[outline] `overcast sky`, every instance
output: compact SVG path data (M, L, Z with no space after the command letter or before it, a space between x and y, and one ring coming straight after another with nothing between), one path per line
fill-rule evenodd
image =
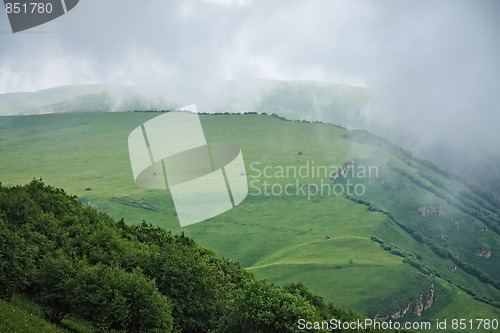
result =
M500 1L421 0L339 1L310 1L222 0L178 1L82 0L71 12L51 22L28 31L12 34L5 13L0 13L0 92L32 91L69 84L104 83L135 84L150 92L167 92L193 103L209 98L220 80L264 78L316 80L365 86L373 90L374 101L365 114L369 120L414 136L419 144L440 142L498 151L500 115Z

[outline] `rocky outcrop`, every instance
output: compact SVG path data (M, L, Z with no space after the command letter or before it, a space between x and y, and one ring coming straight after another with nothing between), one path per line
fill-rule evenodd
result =
M490 249L479 249L475 251L475 255L477 256L481 256L487 258L489 258L492 254L492 250Z
M430 284L428 293L426 294L421 293L417 299L411 300L403 307L397 311L384 315L377 314L374 318L384 321L388 319L399 319L403 317L409 313L414 313L418 316L421 316L422 312L430 308L438 299L435 295L435 291L434 284L432 283Z
M430 215L434 215L441 216L446 215L442 206L438 207L430 205L431 206L424 206L418 207L418 211L421 216L424 217Z
M330 175L330 180L331 180L333 184L337 178L338 179L341 175L344 176L344 174L347 174L348 169L352 168L353 170L354 168L354 160L353 162L349 162L344 164L344 165L341 169Z

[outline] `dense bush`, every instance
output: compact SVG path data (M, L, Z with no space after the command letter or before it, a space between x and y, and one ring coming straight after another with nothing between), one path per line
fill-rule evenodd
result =
M283 290L272 283L257 281L250 281L242 288L237 291L233 306L235 310L231 312L227 318L227 322L223 331L228 333L233 332L292 332L297 331L297 323L300 318L306 318L310 321L320 321L321 319L317 308L312 305L303 297L299 295L294 295Z
M167 298L159 293L154 282L147 279L138 269L129 273L117 267L110 267L99 264L94 266L86 266L80 270L74 280L68 282L73 288L71 292L73 312L95 323L100 328L107 330L111 328L131 332L153 331L164 332L171 332L173 327L173 319L171 315L171 305Z

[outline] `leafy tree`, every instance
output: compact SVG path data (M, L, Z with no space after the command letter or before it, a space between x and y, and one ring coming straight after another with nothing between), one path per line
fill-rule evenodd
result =
M87 266L80 270L73 281L72 306L75 312L84 318L93 321L102 329L106 330L110 329L125 330L129 332L139 332L143 331L154 332L171 332L173 328L173 319L171 315L171 305L167 298L159 293L154 282L145 278L143 274L138 270L128 273L117 267L109 267L98 264L94 266Z
M243 289L237 289L233 310L226 319L226 324L222 332L299 332L298 325L298 320L305 317L309 321L321 321L321 318L316 308L308 302L308 300L302 296L297 294L292 294L283 290L274 284L264 281L253 280L246 283Z

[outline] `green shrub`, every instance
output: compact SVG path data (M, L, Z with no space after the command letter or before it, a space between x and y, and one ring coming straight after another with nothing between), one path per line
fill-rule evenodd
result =
M93 266L87 266L80 270L73 281L72 304L73 311L82 317L96 323L98 327L108 330L109 329L125 330L129 332L154 331L169 332L173 331L173 319L171 315L171 305L167 298L159 293L154 282L146 279L140 271L135 270L129 273L117 267L109 267L100 264Z

